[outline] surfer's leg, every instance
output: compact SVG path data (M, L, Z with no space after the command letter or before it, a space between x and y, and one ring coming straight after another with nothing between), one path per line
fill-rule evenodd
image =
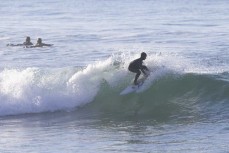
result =
M139 70L136 71L137 73L135 77L134 84L137 85L138 84L137 81L141 73L141 71Z
M136 73L135 79L134 80L134 84L137 85L138 84L137 81L141 73L142 72L138 69L129 68L129 72L130 71L134 73Z

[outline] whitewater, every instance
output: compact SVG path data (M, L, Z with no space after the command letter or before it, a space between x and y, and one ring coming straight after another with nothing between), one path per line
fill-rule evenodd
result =
M225 0L216 1L206 0L201 1L157 0L129 0L103 0L99 1L91 0L66 1L56 0L27 0L22 2L18 1L1 1L0 6L0 29L0 152L4 153L19 152L43 153L58 152L80 152L84 153L97 152L101 153L114 152L124 153L131 152L157 152L228 153L229 118L229 31L229 3ZM144 63L149 69L151 73L138 92L125 95L119 95L123 90L133 82L134 74L128 71L129 63L140 56L141 52L146 52L148 56ZM31 36L31 40L35 45L37 38L42 38L44 43L55 44L51 47L35 48L25 48L21 46L11 47L6 44L14 44L23 43L27 36Z

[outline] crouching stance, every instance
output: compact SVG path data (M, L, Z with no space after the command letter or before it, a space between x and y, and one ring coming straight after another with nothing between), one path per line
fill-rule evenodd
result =
M149 71L147 67L144 65L143 64L143 60L145 60L147 56L148 55L144 52L142 52L141 55L141 57L137 59L136 59L129 64L128 70L134 73L136 73L135 79L134 80L134 84L136 85L138 84L137 81L142 71L144 75L146 75L148 74L144 71Z

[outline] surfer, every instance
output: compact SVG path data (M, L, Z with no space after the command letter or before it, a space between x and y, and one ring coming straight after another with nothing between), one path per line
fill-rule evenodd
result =
M144 52L142 52L141 55L141 57L137 59L136 59L129 64L128 70L134 73L136 73L135 79L134 80L134 84L137 85L138 85L138 82L137 81L141 73L141 71L143 72L145 76L147 76L147 72L146 74L145 70L148 71L150 70L144 65L141 64L143 64L143 60L145 60L147 56L148 55Z
M42 39L40 38L38 38L37 43L34 47L39 47L48 46L52 46L54 44L48 44L42 43Z
M29 46L33 45L33 43L31 41L29 35L28 37L27 35L26 40L23 44L7 44L7 46L26 46L24 47Z
M33 45L33 43L31 41L30 37L26 37L26 41L22 44L26 46Z

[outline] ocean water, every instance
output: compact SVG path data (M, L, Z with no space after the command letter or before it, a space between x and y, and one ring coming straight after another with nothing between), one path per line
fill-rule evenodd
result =
M116 152L121 153L133 152L141 153L229 153L229 146L229 28L229 1L225 0L103 0L26 0L22 1L12 0L5 1L1 0L0 6L0 153L7 153L45 153L56 152L99 153ZM140 56L141 51L149 54L144 62L152 73L138 92L120 96L120 92L130 84L134 77L127 69L129 63ZM7 47L9 43L16 44L23 43L27 35L35 45L37 38L42 38L44 43L54 44L54 46L41 48Z

